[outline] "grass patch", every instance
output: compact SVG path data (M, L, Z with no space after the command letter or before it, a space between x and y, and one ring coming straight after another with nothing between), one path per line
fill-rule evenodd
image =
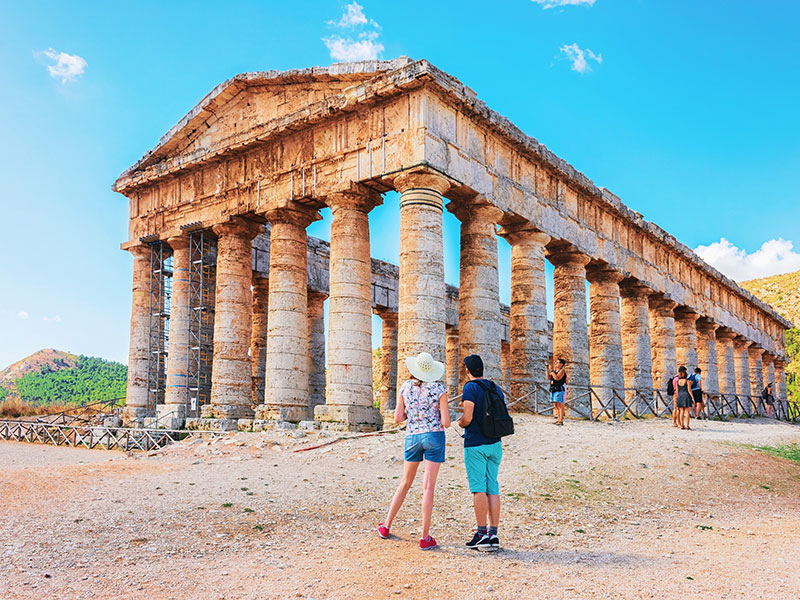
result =
M793 444L780 445L776 446L750 446L753 448L773 456L784 458L800 463L800 444L793 443Z
M713 530L713 528L712 526L702 525L697 525L697 528L701 530Z
M232 503L228 502L222 504L222 507L227 508L231 507L232 505Z

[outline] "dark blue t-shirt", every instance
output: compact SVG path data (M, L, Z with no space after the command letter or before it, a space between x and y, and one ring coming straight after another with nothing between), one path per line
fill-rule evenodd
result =
M493 438L485 436L481 431L475 416L483 410L484 397L487 392L475 381L471 381L464 384L462 402L471 401L474 405L473 414L473 418L469 425L465 428L464 443L464 447L472 447L493 444L499 442L501 438ZM482 384L488 387L490 384L489 380L481 379ZM504 398L503 393L499 388L496 388L501 399Z

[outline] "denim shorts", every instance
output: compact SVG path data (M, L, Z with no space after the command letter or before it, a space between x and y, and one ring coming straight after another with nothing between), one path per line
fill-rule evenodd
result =
M552 403L564 403L565 391L563 390L560 391L556 391L550 392L550 399Z
M445 461L445 431L437 431L415 434L407 434L405 439L404 460L408 462L420 462L424 459L431 462L442 463Z

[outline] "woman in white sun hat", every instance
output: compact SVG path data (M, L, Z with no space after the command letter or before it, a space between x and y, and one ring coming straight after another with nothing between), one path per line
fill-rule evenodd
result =
M440 465L445 461L445 430L450 424L450 415L445 385L440 381L445 371L443 363L434 360L429 353L423 352L416 356L406 358L406 365L412 377L400 386L395 414L395 420L397 424L407 420L404 456L404 468L403 477L393 497L385 521L378 526L379 535L385 539L390 537L390 527L413 483L420 462L425 459L422 506L422 535L419 545L421 549L426 550L436 547L436 542L429 534L435 485Z

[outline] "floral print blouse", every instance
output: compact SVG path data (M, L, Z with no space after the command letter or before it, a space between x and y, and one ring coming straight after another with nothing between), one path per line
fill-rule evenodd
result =
M422 382L418 385L414 380L408 380L401 385L400 394L403 398L407 417L407 434L418 434L431 432L444 431L441 419L439 398L447 390L441 381L429 382Z

